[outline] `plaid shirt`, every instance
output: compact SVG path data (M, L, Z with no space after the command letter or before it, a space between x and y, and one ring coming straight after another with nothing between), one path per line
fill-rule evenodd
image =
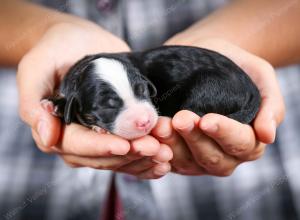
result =
M230 177L223 178L208 176L195 177L170 174L158 180L142 181L128 175L117 173L116 178L116 183L123 203L125 220L158 220L180 220L184 219L195 220L201 219L210 220L300 220L300 175L298 170L300 166L300 135L298 134L300 126L300 67L292 66L278 70L278 76L287 107L287 112L285 120L278 130L276 142L268 147L263 158L256 161L242 164L236 170ZM58 156L41 153L37 148L31 136L30 129L19 118L17 108L17 96L15 78L15 70L2 69L0 75L0 216L0 220L97 220L101 215L111 176L111 171L100 171L87 168L74 169L68 168ZM53 8L81 16L90 19L126 40L134 50L143 49L160 45L171 36L206 15L214 9L222 5L224 1L172 0L168 0L86 1L82 0L64 1L38 1Z

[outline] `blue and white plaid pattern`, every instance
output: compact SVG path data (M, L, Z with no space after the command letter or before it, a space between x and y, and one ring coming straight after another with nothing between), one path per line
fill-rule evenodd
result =
M288 68L278 70L278 76L285 99L287 110L286 119L278 130L276 142L268 147L264 157L255 162L251 162L240 165L232 176L224 178L206 176L196 177L183 176L175 174L169 174L162 179L150 181L141 181L124 174L117 174L117 185L125 208L124 212L126 220L146 220L155 219L168 220L197 219L214 220L300 220L300 175L298 170L300 166L300 137L299 133L300 123L300 67L293 66ZM17 109L17 96L14 70L2 69L0 73L0 214L0 220L88 220L99 219L109 184L111 173L107 171L96 171L88 168L72 169L67 167L58 156L41 153L36 147L31 137L30 129L19 119ZM98 1L86 1L82 0L62 1L39 1L46 5L78 15L95 21L126 40L134 50L158 46L168 38L224 3L220 0L211 1L185 0L135 0L119 1L115 0L109 9L102 10Z

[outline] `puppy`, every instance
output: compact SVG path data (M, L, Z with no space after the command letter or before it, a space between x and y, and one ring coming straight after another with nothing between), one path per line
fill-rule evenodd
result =
M71 68L63 80L56 95L49 98L55 105L55 115L61 117L66 124L76 122L100 132L107 131L127 139L134 139L148 134L155 125L159 115L172 117L178 110L187 109L201 116L207 113L218 113L244 123L250 123L254 118L260 106L261 98L258 90L247 74L229 59L219 53L209 50L200 48L183 46L164 46L143 52L121 53L110 54L104 53L84 57Z

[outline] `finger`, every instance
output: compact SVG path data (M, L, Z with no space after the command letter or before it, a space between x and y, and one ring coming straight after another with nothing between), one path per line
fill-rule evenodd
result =
M251 126L244 124L240 123L237 121L226 117L221 115L211 113L206 115L202 118L199 126L202 131L206 134L212 138L222 147L223 151L230 155L236 156L241 159L245 159L248 155L252 153L257 144L256 137L254 131Z
M63 159L68 165L80 167L88 167L96 169L107 170L117 170L118 168L123 166L131 162L132 161L125 156L120 156L104 157L100 158L90 157L85 157L70 155L60 155Z
M177 132L173 130L172 123L171 119L167 117L160 117L155 127L152 131L152 134L162 143L168 144L173 152L173 159L171 160L172 170L174 172L183 174L187 174L191 172L195 172L202 173L204 172L202 168L195 163L192 155L190 150L189 149L186 145L184 141Z
M136 175L144 171L149 169L155 165L158 164L152 160L153 159L148 157L144 157L140 159L135 161L130 162L130 163L120 167L115 171L127 173L132 175Z
M253 152L246 157L242 159L244 160L242 161L253 161L258 159L262 157L265 151L267 145L262 142L259 142L258 140L256 147L255 147Z
M171 165L168 163L164 163L162 164L158 164L151 168L145 171L144 171L138 175L138 178L143 179L156 179L161 177L167 174L171 169Z
M152 157L153 158L151 159L157 163L164 163L170 161L173 157L173 153L171 149L168 145L164 144L160 144L160 149L158 153Z
M184 110L177 113L174 117L172 121L173 126L184 139L188 146L191 151L194 158L198 163L200 165L205 168L206 171L211 174L221 176L226 176L231 174L234 169L240 162L235 157L228 155L222 151L215 141L210 138L201 132L198 127L200 119L200 117L194 113L189 111Z
M280 89L276 75L274 69L270 64L263 60L253 55L246 61L247 65L244 65L244 70L248 73L255 83L259 89L262 100L259 111L254 121L254 128L258 139L265 143L270 143L274 142L276 134L276 128L282 121L284 117L285 111L285 107L283 98L281 94Z
M161 147L157 155L153 156L152 158L150 157L145 157L141 159L133 161L125 166L119 167L121 168L117 170L119 171L124 172L134 175L135 175L152 167L156 164L160 164L165 163L171 160L173 155L172 151L171 151L170 147L164 144L161 144Z
M266 96L268 95L262 96L262 100L261 107L256 118L254 122L254 127L259 140L260 140L265 143L269 144L274 142L276 134L276 127L282 122L284 115L285 110L283 100L281 95L274 91L275 89L271 90L270 88L269 95L272 95L272 97Z
M56 66L51 64L51 60L45 59L40 59L37 63L35 56L28 55L23 58L18 67L17 81L18 85L19 99L19 112L22 119L24 121L38 133L44 146L48 147L54 145L58 142L60 134L60 120L47 112L49 105L45 104L41 104L40 101L45 97L52 94L54 86L55 86L54 77L51 77L55 71L52 67Z
M31 129L32 135L33 138L37 146L41 151L45 153L49 153L50 154L56 152L50 147L45 147L44 145L40 139L40 137L35 130Z
M99 156L120 155L124 155L128 153L130 149L130 145L128 141L117 136L109 134L101 134L97 133L90 129L85 127L78 124L73 123L63 127L63 133L61 143L57 146L62 152L66 154L70 154L80 156L86 156L95 157Z
M143 156L152 156L157 155L160 149L160 143L153 137L149 135L147 135L140 138L131 141L131 152L136 153Z
M223 151L230 155L234 156L239 159L243 161L248 161L257 159L262 156L265 150L265 144L257 140L255 133L251 126L244 124L242 124L235 120L226 117L221 115L211 113L202 117L202 118L199 124L199 127L205 134L213 139L222 147Z
M254 121L253 125L256 133L259 140L265 143L269 143L269 144L274 142L276 135L277 122L274 118L274 113L270 113L270 106L272 105L272 101L268 101L266 98L262 100L261 107Z

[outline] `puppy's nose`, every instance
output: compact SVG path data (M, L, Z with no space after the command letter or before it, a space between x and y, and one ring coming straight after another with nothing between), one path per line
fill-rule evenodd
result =
M150 124L150 120L149 116L145 116L147 117L142 117L138 118L135 122L136 128L139 130L148 130L150 126L151 122Z

